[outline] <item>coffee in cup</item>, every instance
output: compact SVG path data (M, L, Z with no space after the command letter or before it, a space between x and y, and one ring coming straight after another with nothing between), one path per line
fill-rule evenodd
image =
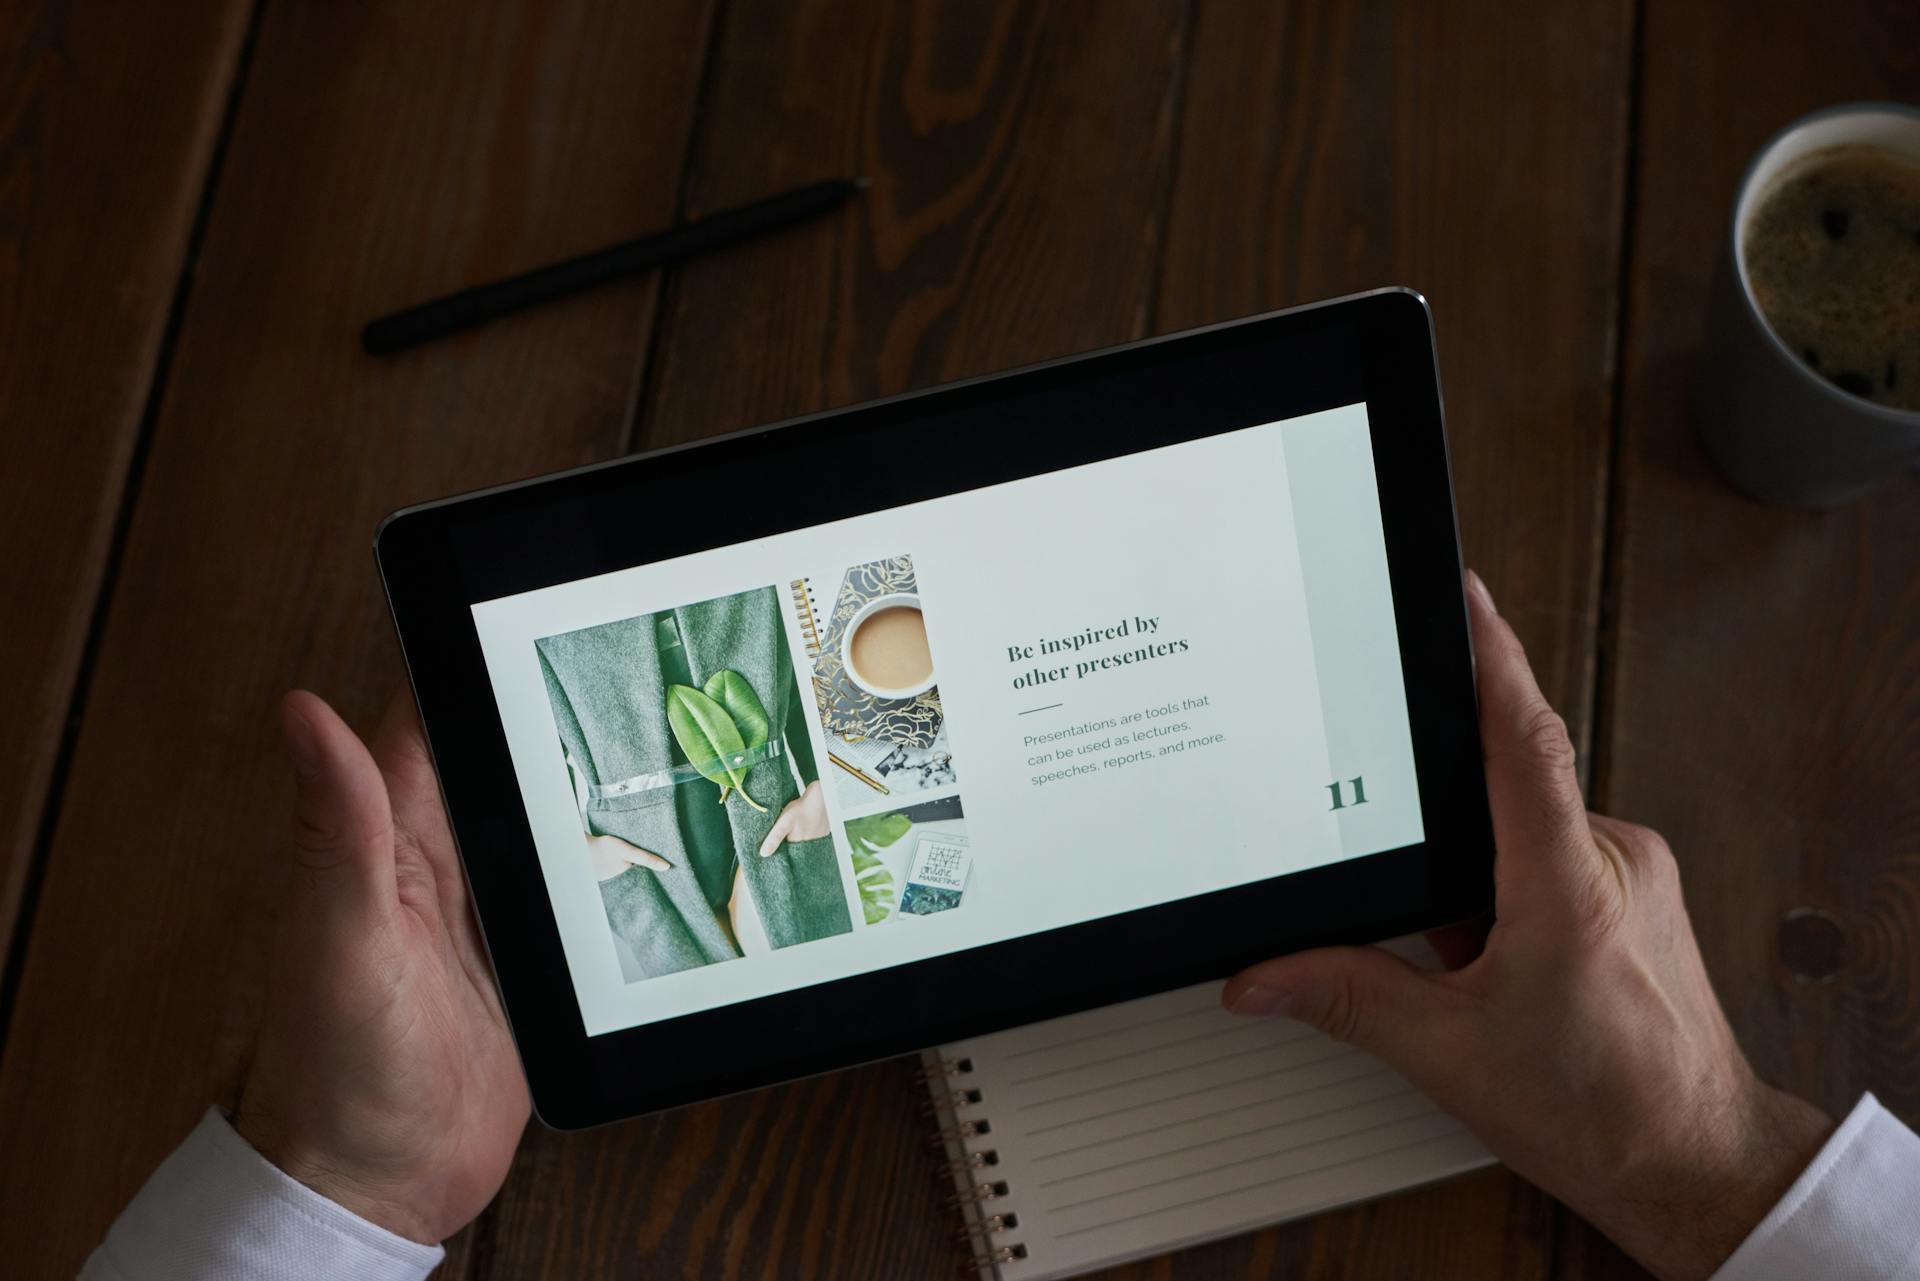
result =
M1920 108L1884 102L1827 107L1789 124L1759 150L1739 185L1715 280L1706 330L1693 378L1693 417L1705 451L1737 489L1766 502L1830 508L1920 466L1920 329L1920 219Z
M843 665L856 685L879 698L910 698L932 687L933 665L924 619L917 595L897 593L870 600L850 621L844 642Z
M1747 273L1756 303L1773 331L1809 368L1845 392L1903 410L1920 410L1920 164L1886 148L1844 144L1810 154L1774 180L1755 210L1743 244Z

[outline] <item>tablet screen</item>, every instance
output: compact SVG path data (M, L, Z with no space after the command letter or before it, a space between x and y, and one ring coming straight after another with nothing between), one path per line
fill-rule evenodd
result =
M1366 406L1359 403L905 505L876 488L869 513L478 603L472 612L585 1028L595 1036L1416 844L1424 836ZM805 510L808 478L798 474L773 489L715 485L695 505L722 541L730 512L755 503ZM818 466L859 473L859 457L827 457ZM650 519L643 491L630 518Z

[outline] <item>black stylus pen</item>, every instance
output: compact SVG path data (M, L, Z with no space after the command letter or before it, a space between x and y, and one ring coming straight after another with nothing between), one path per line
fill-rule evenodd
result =
M362 331L362 344L370 354L390 353L484 323L494 318L646 270L670 265L802 222L836 208L869 185L866 178L830 180L762 199L600 250L436 299L370 322Z

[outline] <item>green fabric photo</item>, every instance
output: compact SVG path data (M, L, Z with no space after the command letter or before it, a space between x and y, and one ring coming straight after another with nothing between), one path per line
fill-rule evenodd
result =
M776 949L850 931L851 923L830 837L784 844L773 857L760 858L757 850L784 806L819 777L773 587L536 640L561 744L594 793L584 806L588 833L612 835L665 858L673 867L665 872L636 866L599 885L610 926L631 955L622 959L628 982L741 956L725 913L737 869ZM719 786L691 770L667 722L666 689L675 683L699 688L721 669L739 673L760 698L771 724L769 741L745 775L745 790L765 811L756 810L736 792L721 803Z

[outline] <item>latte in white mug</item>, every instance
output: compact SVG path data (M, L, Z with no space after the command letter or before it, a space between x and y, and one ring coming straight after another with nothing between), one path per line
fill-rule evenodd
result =
M857 685L876 696L898 698L913 696L932 686L933 666L925 624L918 597L902 592L872 600L852 619L847 632L843 659L847 672Z

